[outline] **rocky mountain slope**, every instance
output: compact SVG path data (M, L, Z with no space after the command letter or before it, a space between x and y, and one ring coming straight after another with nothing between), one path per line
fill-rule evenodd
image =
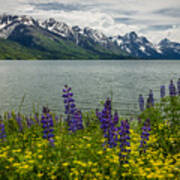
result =
M6 47L2 44L9 44L5 52L0 51L0 57L11 59L22 59L30 56L20 56L20 51L18 57L13 55L12 51L13 50L14 43L18 44L18 47L23 47L24 51L22 54L26 52L32 54L32 58L43 59L127 59L131 58L144 59L180 59L180 43L171 42L167 39L162 40L157 46L153 44L145 37L139 36L134 32L130 32L123 36L115 36L109 37L102 33L94 29L88 27L84 28L77 26L72 27L63 22L59 22L52 18L48 19L44 21L35 20L34 18L25 16L20 16L2 15L0 18L0 47ZM8 48L12 50L8 52Z

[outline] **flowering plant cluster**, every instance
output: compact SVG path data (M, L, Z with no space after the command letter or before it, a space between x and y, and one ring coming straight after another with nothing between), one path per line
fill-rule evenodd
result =
M48 107L43 107L43 113L41 117L42 128L44 129L43 132L43 138L48 140L53 147L54 145L54 141L53 136L54 138L53 130L54 132L53 126L53 122L52 115L50 113L50 109L49 111Z
M172 79L170 82L169 87L169 96L172 97L177 96L175 95L180 95L180 77L177 82L177 89ZM149 95L147 99L146 107L149 108L153 106L154 106L154 99L153 92L154 91L150 90ZM140 111L144 111L145 110L144 105L144 98L142 94L140 94L139 97L138 101L139 105L139 107ZM166 93L166 88L163 84L161 87L160 85L160 97L163 98L165 97Z
M127 157L128 159L127 153L131 152L129 151L131 150L126 148L129 147L130 147L130 141L129 143L130 138L129 133L130 135L130 130L129 132L130 127L128 121L129 120L122 120L121 122L121 126L119 127L119 131L120 139L119 137L120 145L120 155L119 153L120 158L120 162L126 163L128 162Z
M163 84L160 88L160 97L163 98L164 98L166 93L165 92L165 86Z
M140 111L144 111L144 98L142 94L140 94L139 97L139 105Z
M75 101L72 97L73 97L73 93L71 91L71 87L68 87L68 85L65 85L63 91L64 94L61 96L64 98L65 110L65 114L67 115L67 119L66 119L69 129L69 131L74 132L77 130L82 129L83 129L83 127L82 116L81 111L76 108Z
M149 108L153 106L154 106L154 99L153 92L154 91L150 90L149 95L147 100L147 104L146 107Z
M117 146L117 142L118 128L115 126L117 125L119 120L118 114L119 113L115 112L114 117L112 116L111 109L111 101L108 97L104 105L104 108L101 113L100 113L96 111L96 115L99 119L101 123L101 129L103 130L104 138L106 138L106 140L103 145L104 147L106 144L111 148Z
M24 179L50 179L54 180L59 179L75 180L82 179L93 179L106 180L110 179L114 180L121 179L166 179L170 180L179 179L180 175L179 167L180 165L180 155L179 151L180 147L179 141L180 133L178 124L180 117L179 111L180 109L180 96L176 96L179 91L178 86L174 97L174 88L171 81L171 97L165 97L164 86L161 91L162 103L157 104L153 108L146 108L138 117L142 121L138 123L134 121L123 120L119 122L118 112L112 113L111 99L107 98L102 112L95 111L100 123L93 121L96 115L92 112L87 115L76 108L70 88L65 85L64 94L65 112L67 116L68 128L62 122L62 116L51 112L48 107L44 107L42 115L36 113L31 116L27 116L19 113L5 113L0 120L0 179L19 179L21 176ZM154 104L154 98L151 91L148 98L150 107ZM84 129L82 120L89 122L89 126ZM74 132L79 129L83 129L77 133L69 133L69 131ZM141 99L142 107L144 108L144 103ZM101 146L105 142L105 149Z
M150 123L150 119L148 119L144 122L144 126L142 128L141 141L140 148L140 152L146 152L147 144L148 139L149 141L149 134L150 136L149 132L151 131Z
M3 141L4 141L4 140L6 137L5 126L2 119L1 118L0 116L0 140Z
M154 91L150 90L149 95L147 99L146 108L150 108L150 107L154 106L154 99L153 92ZM139 97L138 101L139 105L139 107L140 111L144 111L145 109L145 107L144 98L142 94L140 94Z

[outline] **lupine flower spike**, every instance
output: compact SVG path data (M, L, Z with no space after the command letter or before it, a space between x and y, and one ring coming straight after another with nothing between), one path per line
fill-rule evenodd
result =
M165 86L163 84L160 88L160 97L163 98L165 97Z
M114 120L113 121L114 125L117 125L119 121L119 118L118 113L119 112L115 111L114 116Z
M147 142L149 139L149 137L150 133L149 133L151 130L150 123L150 119L148 119L144 122L144 126L142 127L141 142L139 148L140 146L140 153L145 153L146 151L147 146Z
M144 99L142 94L140 94L139 97L139 107L141 111L144 111Z
M108 97L104 105L104 110L103 108L102 113L98 113L97 115L100 120L101 124L101 129L103 130L104 136L107 140L104 142L103 146L107 145L111 148L116 146L117 144L117 128L115 127L118 122L118 115L116 111L115 113L114 120L111 114L111 101Z
M109 136L108 143L110 148L117 146L118 136L118 128L115 126L117 125L119 121L119 117L117 111L115 111L114 115L114 119L113 117L110 118L112 118L109 125L110 125L109 130Z
M102 111L100 119L101 123L101 127L104 133L106 133L107 129L109 128L109 124L111 120L111 101L108 97L104 105L104 109Z
M54 138L53 130L54 132L53 125L53 119L51 114L50 113L50 109L49 111L48 107L43 107L43 113L41 118L42 128L44 129L43 132L43 138L48 140L53 147L54 145L54 141L53 136Z
M64 98L65 110L65 114L67 114L67 118L66 120L68 124L69 129L68 130L72 132L75 132L76 130L83 129L82 115L80 110L77 109L75 103L74 99L71 97L73 97L73 93L71 92L71 88L66 85L65 84L63 91L64 94L61 96Z
M153 92L154 91L150 90L149 95L147 101L147 108L149 108L153 106L154 106L154 99Z
M77 124L76 125L78 130L81 129L83 129L83 123L82 118L82 114L80 110L77 110L75 114L76 117L75 117Z
M4 141L6 137L5 126L1 117L0 118L0 140L3 141Z
M66 85L65 84L63 91L64 94L61 96L64 98L65 110L65 114L67 115L67 119L66 120L68 124L68 126L70 122L69 122L72 117L73 113L76 111L76 107L74 102L75 102L73 98L71 97L73 97L73 93L71 92L71 88Z
M120 163L128 163L128 156L127 156L130 151L130 150L126 148L129 147L130 147L130 142L127 140L130 140L129 133L130 135L130 130L129 132L130 127L128 121L129 120L122 120L121 123L121 127L120 125L119 130L120 140L119 138L120 144L120 154L119 152L120 159Z
M173 82L173 80L170 81L169 90L169 94L172 98L172 96L176 96L176 88Z
M74 112L70 120L69 127L69 129L67 130L74 132L77 130L82 129L83 129L82 116L81 111L80 110L76 110L78 111Z

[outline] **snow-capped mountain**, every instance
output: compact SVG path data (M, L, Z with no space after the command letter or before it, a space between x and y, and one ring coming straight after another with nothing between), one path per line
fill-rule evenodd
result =
M127 52L132 55L136 57L145 58L157 58L161 56L160 53L157 49L146 37L141 36L139 37L135 32L132 32L125 34L125 36L118 36L110 37L111 40L116 43L116 45L120 47L120 49Z
M31 25L38 26L39 24L39 22L35 20L31 17L23 16L16 16L6 15L2 15L4 16L0 16L0 38L4 38L7 39L8 37L12 32L18 25L23 24L29 26L33 26Z
M83 34L92 40L94 40L94 42L96 42L104 46L106 46L110 43L112 42L110 41L109 41L108 37L103 34L103 33L91 28L87 27L85 28L84 29Z
M65 23L63 22L59 22L54 19L55 18L51 18L49 19L44 21L40 23L40 25L41 27L46 29L59 35L65 38L73 37L74 36L74 32L72 28Z
M179 59L176 57L180 57L180 43L174 42L171 41L166 38L162 40L161 40L159 44L158 45L159 48L164 56L166 56L169 60L170 58L175 59Z
M120 35L116 36L109 37L104 34L98 30L87 27L83 28L76 26L72 27L63 22L56 21L55 19L51 18L44 21L35 20L34 18L26 16L20 16L2 15L0 18L0 38L16 41L16 38L12 38L18 35L18 38L20 38L26 28L26 32L32 30L28 30L28 27L34 28L34 31L38 31L49 37L51 37L54 41L56 36L66 41L70 41L76 45L87 50L91 50L95 52L102 52L106 51L106 52L110 51L110 54L114 53L117 54L121 54L128 55L132 57L139 58L144 59L142 58L149 59L166 59L164 58L173 59L180 59L180 43L172 42L167 39L162 40L159 44L154 44L150 42L147 38L142 36L138 36L135 32L128 33L123 36ZM21 38L21 44L24 38L29 37L27 35ZM29 40L24 39L27 45Z

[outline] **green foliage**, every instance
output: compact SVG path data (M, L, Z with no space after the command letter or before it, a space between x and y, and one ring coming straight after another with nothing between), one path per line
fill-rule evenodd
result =
M179 151L180 146L180 142L176 140L177 142L173 145L164 137L172 137L170 138L180 137L180 96L176 96L172 97L166 97L160 100L162 101L154 107L149 108L144 111L140 116L141 120L142 118L142 123L143 123L145 119L150 118L151 122L151 126L154 134L155 133L158 134L158 146L163 148L164 149L164 153L168 153L170 151L176 153ZM163 128L162 129L162 124L166 124L167 125Z
M0 40L0 59L5 60L14 60L12 59L20 60L24 60L28 59L32 60L39 59L44 59L46 57L45 54L37 50L33 49L27 48L15 42L7 40L1 39Z
M93 43L88 40L83 40L84 44L77 45L73 40L66 40L59 36L49 32L37 27L25 26L22 25L15 28L15 29L12 33L8 38L8 40L0 39L0 59L43 59L67 59L71 60L76 59L118 59L131 58L127 54L119 50L111 48L106 48L97 44Z
M20 132L16 120L15 121L16 115L13 111L11 118L7 120L9 114L4 113L4 120L7 137L5 140L0 142L0 179L29 179L63 179L67 180L78 179L110 179L114 180L119 179L177 179L180 175L180 155L179 151L180 147L179 141L180 97L168 97L161 100L161 102L154 107L147 109L140 115L141 119L141 122L132 121L130 127L130 147L131 151L129 155L128 164L120 164L119 159L119 151L120 153L119 142L117 147L104 149L102 145L104 141L102 130L100 128L99 120L97 119L94 111L83 113L83 121L85 128L74 133L69 133L67 129L66 124L62 119L55 120L55 114L53 114L55 141L55 146L53 147L49 144L48 140L44 140L42 137L43 128L36 123L29 128L28 128L25 120L25 116L21 113L23 127L23 131ZM147 142L147 146L146 153L140 153L139 148L141 137L141 130L143 123L147 118L151 118L151 128L149 140ZM36 122L34 118L32 119Z

